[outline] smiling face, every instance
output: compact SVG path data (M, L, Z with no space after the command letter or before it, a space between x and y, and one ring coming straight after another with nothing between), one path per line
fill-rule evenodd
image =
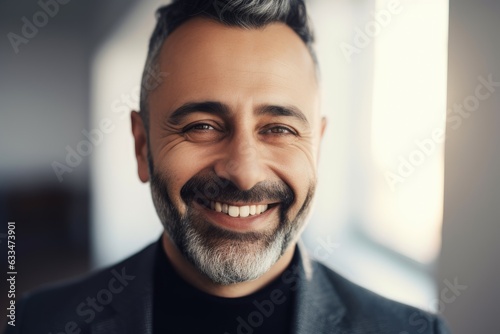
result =
M286 24L274 23L260 29L246 29L225 26L204 18L194 18L180 26L166 39L159 57L160 71L167 74L160 86L149 94L149 156L146 141L146 133L138 114L133 115L133 127L140 178L145 182L150 179L154 203L160 218L172 242L191 263L215 283L228 284L254 279L265 273L296 240L305 222L316 183L316 175L319 145L325 125L319 114L319 94L313 60L301 39Z

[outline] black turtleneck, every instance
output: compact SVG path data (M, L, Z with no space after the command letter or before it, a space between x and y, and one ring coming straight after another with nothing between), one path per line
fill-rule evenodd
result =
M153 334L173 333L234 334L258 334L262 333L281 334L289 334L293 315L293 285L281 276L260 290L247 296L235 298L225 298L211 295L197 289L182 279L175 271L167 258L162 246L160 239L155 261L153 312ZM298 260L297 250L289 267L297 264Z

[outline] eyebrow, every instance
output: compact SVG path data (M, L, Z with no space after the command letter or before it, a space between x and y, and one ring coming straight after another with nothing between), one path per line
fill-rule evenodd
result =
M297 107L288 105L289 106L269 105L264 105L257 109L257 115L261 115L282 116L291 117L295 118L309 128L309 123L303 112Z
M217 115L221 117L226 117L230 115L229 109L227 106L219 102L209 101L203 102L192 102L186 103L174 110L172 114L168 118L168 122L174 125L179 125L185 117L186 117L190 114L197 112L203 112L212 114Z
M196 112L203 112L223 117L229 117L231 113L229 107L221 102L211 101L205 101L201 102L188 102L175 109L168 118L168 122L174 125L178 125L181 124L183 119L189 115ZM298 108L294 106L268 105L260 105L256 111L256 115L263 115L278 116L293 117L309 128L309 123L303 112Z

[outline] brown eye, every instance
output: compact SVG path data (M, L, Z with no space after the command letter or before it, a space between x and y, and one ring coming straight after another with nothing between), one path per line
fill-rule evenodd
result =
M284 126L274 126L269 128L264 131L264 134L268 134L287 135L297 135L296 132L289 128Z
M193 142L213 142L217 141L223 137L224 135L223 131L218 127L214 125L207 123L195 123L197 124L192 124L185 127L182 132L186 139Z
M271 129L270 128L270 132L274 133L285 134L290 133L292 132L288 129L283 127L275 127Z
M188 130L214 130L216 129L212 126L208 124L197 124L193 126Z
M220 131L218 127L217 129L214 125L207 123L194 123L196 124L191 124L183 128L182 131L183 133L196 132L219 131Z

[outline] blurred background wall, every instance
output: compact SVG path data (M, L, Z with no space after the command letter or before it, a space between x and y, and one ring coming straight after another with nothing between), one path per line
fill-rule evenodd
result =
M475 109L473 97L480 76L499 81L498 4L492 0L478 2L433 0L374 1L370 0L309 1L309 11L317 34L317 50L322 70L323 112L330 119L321 154L320 179L315 212L303 238L311 254L356 282L386 296L433 311L442 311L455 333L492 332L494 315L499 313L495 255L500 253L496 238L499 233L499 146L499 94L494 92ZM126 257L157 238L162 231L150 199L148 185L141 184L136 175L128 111L138 107L137 95L148 39L154 24L154 10L165 1L155 0L60 1L56 9L40 5L55 1L5 1L0 4L0 185L0 245L3 255L7 221L17 221L17 295L44 284L84 273ZM25 20L39 24L34 31L24 28ZM6 288L1 288L0 308L4 310ZM471 111L453 109L455 103L466 104ZM93 146L83 143L93 136ZM1 312L0 328L6 318ZM77 159L78 150L86 154Z
M448 108L458 110L462 108L460 119L449 124L447 132L442 255L438 279L440 293L446 293L450 303L441 298L441 310L450 323L454 333L498 333L498 316L500 312L500 289L498 284L500 275L499 257L500 253L500 165L500 37L500 19L500 2L484 0L477 1L451 0L450 5L449 60L448 81ZM461 286L453 293L446 292L450 284ZM483 83L490 80L496 82L496 86Z
M16 222L16 269L19 274L16 281L17 296L43 284L57 281L87 272L90 268L90 166L88 158L83 160L60 183L54 172L52 164L55 160L64 164L67 154L66 146L74 148L84 137L81 131L90 127L90 67L92 55L103 37L111 32L117 23L128 10L132 1L72 1L47 8L52 16L36 1L5 0L0 2L0 223L1 272L0 295L0 328L4 325L7 296L7 289L5 277L7 270L7 250L6 233L8 220ZM26 22L34 23L34 18L38 25L31 29Z

